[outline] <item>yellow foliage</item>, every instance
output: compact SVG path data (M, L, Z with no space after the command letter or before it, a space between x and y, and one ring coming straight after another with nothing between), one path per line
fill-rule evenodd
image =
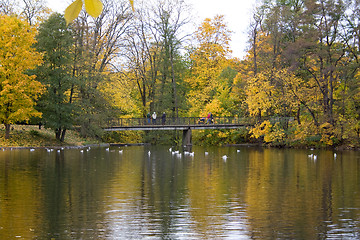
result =
M278 143L284 141L286 137L286 133L285 133L284 129L282 129L279 123L271 124L270 121L266 120L260 124L256 124L255 127L250 130L250 134L254 137L257 138L264 137L264 141L268 143Z
M297 126L293 134L294 138L293 140L303 142L305 141L307 137L316 135L317 133L317 129L312 122L313 121L309 121L309 119L301 119L303 120L301 125L297 125Z
M18 18L2 15L0 18L0 30L1 34L0 41L0 83L1 87L0 96L0 121L6 124L11 124L17 121L29 120L31 116L40 116L41 114L34 109L35 101L44 90L43 84L35 80L35 75L29 76L25 71L32 69L42 62L42 56L31 47L35 42L36 29Z
M270 122L271 121L266 120L259 124L257 124L250 130L250 134L255 138L259 138L263 136L267 133L270 132L272 125Z
M210 112L212 113L214 117L219 116L224 116L225 111L221 106L221 102L217 99L215 99L208 104L207 104L205 108L202 112L201 116L208 116L206 115Z
M275 123L275 124L269 133L264 136L264 141L270 143L276 143L284 141L286 137L286 134L284 130L280 127L280 123Z
M131 117L140 117L143 111L139 108L134 99L131 95L135 90L136 87L135 82L130 80L126 78L121 78L120 75L115 74L110 76L111 81L103 81L99 87L101 91L105 93L105 95L109 103L114 107L120 110L122 116L127 115Z
M215 16L214 19L205 19L194 35L199 44L197 48L191 53L190 58L192 60L191 73L190 77L184 81L187 82L191 89L188 94L188 97L191 107L189 111L190 115L198 115L205 111L204 110L209 108L213 109L213 106L206 107L211 103L216 95L217 89L220 88L221 84L218 80L221 73L226 67L233 64L227 57L231 51L229 50L230 32L225 25L223 16ZM213 105L218 103L212 103Z
M263 74L259 74L254 77L248 80L248 84L246 89L246 93L247 97L246 102L248 106L249 113L254 116L255 115L257 115L260 110L262 114L266 112L273 105L271 96L274 89L274 86L271 85L269 81L267 81L267 76Z
M333 145L333 141L334 133L335 130L333 125L327 122L320 126L321 134L322 137L321 140L324 144L329 145Z

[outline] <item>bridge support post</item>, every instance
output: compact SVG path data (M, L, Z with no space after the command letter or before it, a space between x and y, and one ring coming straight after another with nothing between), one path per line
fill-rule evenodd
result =
M192 146L192 133L190 128L189 128L185 130L183 130L183 138L182 140L183 146Z

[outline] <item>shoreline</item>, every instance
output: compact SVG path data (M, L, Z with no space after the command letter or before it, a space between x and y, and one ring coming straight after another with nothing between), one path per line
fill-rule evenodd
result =
M118 147L141 146L148 146L153 145L150 143L101 143L97 144L73 145L63 145L41 146L3 146L5 147L0 146L0 150L25 149L80 149L90 147ZM360 147L343 146L331 147L299 146L293 147L295 146L269 146L265 144L259 143L241 143L237 144L226 144L222 146L227 147L256 147L267 148L290 149L294 149L325 150L348 151L360 151Z
M21 146L5 147L1 147L0 145L0 150L4 150L19 149L78 149L90 147L108 147L111 145L108 143L103 143L99 144L90 144L73 146L69 145L59 146L32 146L34 147L28 146Z

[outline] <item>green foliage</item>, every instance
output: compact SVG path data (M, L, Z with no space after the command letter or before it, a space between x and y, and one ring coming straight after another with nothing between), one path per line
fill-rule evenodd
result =
M74 108L72 102L72 98L74 83L74 79L71 74L70 67L71 59L72 35L70 30L67 26L65 20L62 15L55 13L50 16L49 19L40 25L39 32L37 36L37 40L36 49L44 55L44 63L36 69L37 79L47 86L47 91L39 103L39 107L43 114L43 121L45 126L54 130L56 134L56 138L63 141L66 129L72 128L74 122L73 117L73 112Z
M241 138L246 138L247 132L246 130L240 130L236 131L232 130L228 130L224 129L226 130L199 130L193 131L193 140L194 144L199 145L217 145L234 144L241 143Z
M40 135L39 131L35 130L30 130L29 133L31 136L39 137Z
M110 143L137 143L142 142L144 133L137 131L122 131L118 132L112 131L110 132L105 132L102 136L102 141Z

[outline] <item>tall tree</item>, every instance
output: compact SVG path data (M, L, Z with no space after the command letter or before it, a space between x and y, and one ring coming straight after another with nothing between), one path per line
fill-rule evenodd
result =
M129 77L133 77L137 83L138 89L138 94L141 98L144 117L148 111L157 111L170 110L175 117L179 104L179 96L177 87L182 78L179 69L181 60L178 53L181 46L181 41L184 37L181 30L188 23L186 15L188 13L186 4L182 0L176 1L159 1L144 1L142 6L136 9L136 16L133 20L133 27L128 37L127 53L124 55L128 58L126 69Z
M4 137L9 139L10 125L19 121L27 121L34 116L41 116L41 113L35 110L35 101L43 91L43 87L40 82L36 81L34 75L30 76L26 72L41 63L41 55L31 47L35 42L35 38L36 30L28 24L15 17L11 17L4 15L0 15L0 31L1 33L0 40L0 120L5 126L6 132Z
M183 42L187 37L187 35L182 35L181 30L188 24L190 19L187 15L189 11L188 7L183 0L178 0L174 1L156 1L153 10L153 21L154 23L153 27L159 37L160 45L160 75L161 75L158 102L158 109L166 110L170 107L171 108L173 117L178 117L179 99L177 86L182 78L180 71L176 71L176 66L179 61L179 50ZM165 93L171 93L169 94L163 94Z
M40 104L41 110L43 113L43 119L45 127L53 129L57 140L64 142L66 130L72 127L74 122L73 109L73 95L75 82L70 70L71 56L71 48L73 43L71 31L67 25L63 16L57 13L53 13L49 18L49 19L40 25L39 32L37 36L37 41L36 48L44 57L44 61L42 65L37 68L38 80L45 84L47 87L47 91L41 100Z
M125 37L129 27L132 14L129 5L122 2L108 0L104 2L104 9L98 18L94 19L83 12L72 24L72 29L74 36L73 61L72 71L73 77L80 79L79 83L77 107L81 112L78 116L77 121L81 128L81 133L86 136L96 134L97 130L94 123L106 118L109 114L110 107L106 100L107 96L104 96L104 92L100 91L102 84L107 85L108 73L115 70L118 58L122 53L122 49L125 41Z
M208 18L203 21L201 25L195 33L195 37L198 44L195 48L193 52L190 53L191 64L190 77L186 79L187 83L189 84L190 90L188 95L191 107L190 108L190 114L197 116L204 113L207 105L211 103L217 93L217 89L222 87L218 79L223 69L229 66L229 59L231 51L229 46L230 38L230 31L227 27L223 16L218 15L211 19Z

